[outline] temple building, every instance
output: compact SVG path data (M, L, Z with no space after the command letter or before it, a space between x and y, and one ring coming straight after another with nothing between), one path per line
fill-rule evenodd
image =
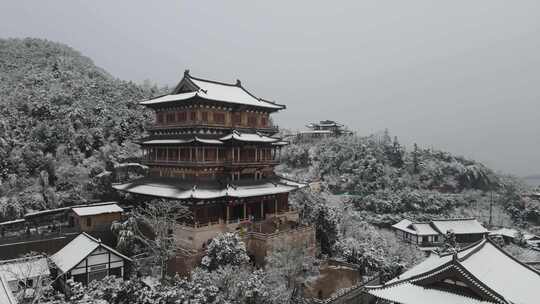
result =
M212 238L222 232L239 231L244 236L249 252L258 264L263 262L268 250L278 242L289 241L304 245L312 252L315 248L314 228L298 224L298 213L289 207L288 193L305 185L277 176L273 168L278 165L282 146L288 144L274 135L279 131L271 122L270 115L285 108L285 106L257 97L245 89L239 80L232 84L192 77L187 69L183 78L170 94L140 102L155 112L155 122L148 130L149 136L140 141L143 152L143 164L149 167L149 176L114 185L115 189L135 194L181 201L192 211L192 218L178 223L175 231L178 251L174 271L185 274L197 263L204 253L205 247Z
M457 304L468 303L533 304L539 302L538 288L540 284L540 272L519 261L500 248L489 239L484 239L454 253L433 254L424 261L383 285L368 287L367 292L377 298L385 300L391 303L402 303L429 304L434 303Z
M345 125L339 123L331 120L324 120L324 121L309 123L306 127L310 130L300 131L297 135L297 139L309 139L325 137L336 137L344 135L352 135L353 133L346 128Z

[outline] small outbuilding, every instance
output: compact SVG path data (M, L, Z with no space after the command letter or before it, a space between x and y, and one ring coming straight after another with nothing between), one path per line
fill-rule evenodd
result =
M41 255L35 256L0 261L0 272L4 277L12 293L18 295L19 298L30 298L34 296L34 291L47 286L50 282L50 272L47 258Z
M71 220L75 226L80 228L80 230L85 232L102 231L108 231L112 222L121 219L124 210L115 203L111 203L107 204L103 204L90 206L73 207L72 210Z
M408 242L421 246L432 246L444 241L444 237L448 232L452 232L455 236L458 243L471 243L481 240L489 231L484 227L475 218L455 218L453 219L439 219L426 222L414 222L405 218L392 226L399 237Z
M99 240L83 232L50 258L56 266L56 276L59 278L58 283L61 290L67 291L66 281L71 278L75 281L86 285L93 280L99 280L107 276L113 276L124 277L126 273L125 268L132 260L114 249L104 244Z

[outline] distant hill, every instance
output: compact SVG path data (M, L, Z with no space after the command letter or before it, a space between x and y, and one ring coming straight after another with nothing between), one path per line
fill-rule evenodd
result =
M481 163L443 151L423 148L415 145L414 149L407 149L399 143L397 138L392 139L388 133L381 137L376 136L359 137L347 136L319 140L312 142L297 142L288 146L282 151L283 163L279 168L281 172L295 178L311 181L321 180L329 192L335 195L346 196L371 224L387 227L405 217L421 220L445 216L475 216L485 223L489 222L491 202L495 202L492 211L493 223L499 225L507 225L514 221L520 222L528 221L535 224L540 223L540 210L535 206L522 203L519 194L524 191L524 186L514 177L499 175Z
M111 163L136 151L129 142L141 135L150 118L149 113L136 102L160 93L157 87L142 86L115 78L75 50L65 45L45 40L29 39L0 39L0 219L13 217L28 209L74 203L93 198L90 179L106 169Z

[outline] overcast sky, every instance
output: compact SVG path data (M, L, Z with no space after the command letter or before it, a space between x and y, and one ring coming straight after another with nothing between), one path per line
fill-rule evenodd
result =
M78 50L115 76L138 82L149 79L156 83L172 85L179 81L185 68L189 68L192 75L230 82L241 79L243 84L257 95L287 105L288 109L274 117L280 126L300 130L307 122L328 119L340 121L363 135L387 128L404 143L439 148L479 160L496 169L520 175L540 173L540 1L455 0L449 1L383 1L200 1L15 1L1 0L0 5L0 35L4 37L38 37L65 43Z

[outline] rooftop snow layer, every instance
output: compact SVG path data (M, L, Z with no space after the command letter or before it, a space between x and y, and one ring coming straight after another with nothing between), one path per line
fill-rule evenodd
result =
M83 232L61 249L53 255L51 256L51 260L55 263L62 273L68 272L86 258L91 253L100 246L127 260L132 260L117 251L89 235Z
M5 304L17 304L17 302L15 298L12 293L11 289L8 283L7 279L1 272L0 275L0 303Z
M238 84L227 84L193 77L188 74L186 74L180 83L189 82L191 86L195 86L197 89L192 92L185 92L177 94L171 94L140 102L144 105L150 105L175 101L181 101L188 100L195 97L199 97L203 99L259 107L275 110L284 109L283 105L276 104L254 96Z
M85 216L102 214L111 213L119 213L123 212L123 209L116 204L109 204L107 205L94 206L84 207L80 207L74 208L72 209L74 213L80 216Z
M376 289L368 289L369 293L377 297L398 303L411 304L435 304L433 303L442 304L487 304L492 303L453 293L439 290L422 287L408 282L398 284Z
M538 296L537 289L540 284L540 273L520 262L489 241L485 239L458 252L456 262L470 272L474 279L480 281L492 290L507 300L513 303L530 304L534 304L538 303ZM431 274L426 274L443 265L453 261L453 254L447 254L441 255L433 254L422 262L387 283L391 285L409 281L419 277L434 275L439 272ZM396 301L398 302L407 303L409 302ZM440 303L438 300L433 303ZM385 289L384 285L381 289Z
M482 233L486 233L489 231L481 225L477 220L473 218L467 219L454 219L434 220L431 222L435 228L443 234L447 234L446 233L451 230L455 234L467 234Z
M28 257L10 260L0 261L0 273L3 273L8 282L22 280L27 278L44 277L50 274L49 268L47 260L44 256L37 256L33 257Z
M213 182L199 183L184 181L174 178L142 178L128 183L113 185L115 189L132 193L175 199L211 199L223 197L245 197L283 193L292 191L306 185L285 179L280 178L274 179L265 179L249 183L242 183L237 181L228 185L221 184L217 181Z

